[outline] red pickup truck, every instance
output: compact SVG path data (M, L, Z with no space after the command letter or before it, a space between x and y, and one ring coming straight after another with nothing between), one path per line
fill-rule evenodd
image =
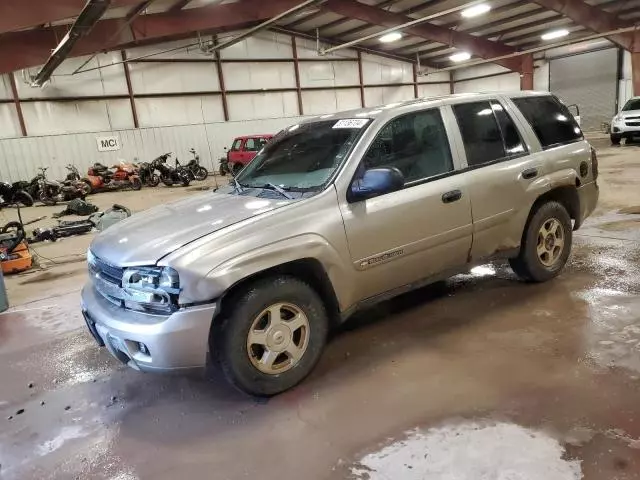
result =
M226 155L226 165L221 165L220 173L224 175L227 171L231 172L235 175L247 164L251 161L262 148L273 136L272 134L256 134L251 135L236 137Z

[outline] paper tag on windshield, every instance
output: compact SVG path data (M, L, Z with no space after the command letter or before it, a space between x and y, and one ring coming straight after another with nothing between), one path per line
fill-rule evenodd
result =
M367 119L341 119L333 125L332 129L357 129L361 128L367 124L369 120Z

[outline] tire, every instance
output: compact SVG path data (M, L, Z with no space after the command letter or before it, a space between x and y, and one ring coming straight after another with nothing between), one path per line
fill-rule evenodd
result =
M22 190L17 192L16 192L13 199L15 203L20 203L26 207L30 207L33 206L34 202L33 198L26 191Z
M544 282L557 276L563 268L570 254L572 242L572 226L570 217L565 207L558 202L550 201L539 206L527 222L519 256L509 260L511 266L515 273L523 280L534 282ZM563 247L555 253L560 239ZM541 230L544 226L549 233L545 236ZM558 236L559 228L562 235ZM553 238L548 237L553 234Z
M205 180L208 176L208 171L207 169L203 167L199 167L194 175L196 180L201 181Z
M219 174L222 176L226 176L227 172L226 168L225 168L221 165L219 168Z
M93 192L93 186L90 180L86 179L82 179L82 182L86 185L85 190L87 196Z
M170 176L162 176L161 179L162 183L166 186L169 187L173 186L174 183Z
M50 197L48 197L44 191L40 191L39 198L40 202L47 206L54 206L58 203L57 202L56 200Z
M612 134L611 133L610 138L612 145L619 145L621 142L621 135L617 134Z
M147 182L147 185L151 187L156 187L158 186L160 182L160 178L158 175L154 174L152 174L149 178Z
M231 167L231 171L233 176L237 176L243 168L245 166L239 163L234 163Z
M140 179L138 178L131 178L130 181L132 190L137 191L141 189L142 187L142 183Z
M182 174L181 177L182 186L184 187L188 187L191 181L191 176L186 174Z
M316 292L305 282L290 276L277 276L262 279L250 284L226 301L231 308L223 314L220 322L212 328L211 349L214 354L214 360L230 383L245 393L258 396L272 396L292 388L306 377L314 368L320 357L326 341L329 323L326 311L322 301ZM261 345L257 344L248 345L251 332L268 307L275 308L279 303L285 312L287 308L301 312L306 320L306 326L298 327L289 338L282 339L282 332L290 332L287 327L280 332L276 331L269 341L276 342L280 333L280 342L295 346L297 341L305 346L300 358L295 362L290 358L287 350L278 352L272 351L275 369L270 373L262 372L257 366L267 350L260 351ZM268 325L259 325L262 330L269 330L270 319ZM286 320L281 320L282 324L286 324Z

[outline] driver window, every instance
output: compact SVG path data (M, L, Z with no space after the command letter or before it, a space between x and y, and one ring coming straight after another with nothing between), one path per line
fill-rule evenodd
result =
M452 171L453 164L447 135L439 109L433 109L400 116L389 122L378 134L363 159L365 168L393 167L397 168L403 173L406 183L414 182Z

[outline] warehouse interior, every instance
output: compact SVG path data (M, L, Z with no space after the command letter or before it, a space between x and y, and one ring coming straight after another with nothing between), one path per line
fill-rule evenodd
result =
M568 480L572 479L640 479L640 0L31 0L3 0L0 4L0 265L0 479L132 479L158 478L377 479L507 478ZM188 228L178 208L199 196L242 194L242 170L287 131L352 110L354 120L422 102L457 102L478 94L508 95L528 90L556 95L580 125L578 131L593 147L599 197L596 209L573 234L573 250L561 275L543 284L520 281L504 258L488 261L455 275L361 309L331 331L323 354L310 375L288 391L266 398L237 391L215 370L204 375L166 375L136 371L99 346L81 307L81 291L91 273L86 251L120 221L141 222L135 235L155 235L146 221L164 207L166 227L177 241ZM319 217L298 217L281 227L295 229ZM275 185L272 190L290 201L291 192ZM269 231L258 229L251 234L269 241ZM370 261L404 254L400 249ZM624 112L638 109L637 122Z

